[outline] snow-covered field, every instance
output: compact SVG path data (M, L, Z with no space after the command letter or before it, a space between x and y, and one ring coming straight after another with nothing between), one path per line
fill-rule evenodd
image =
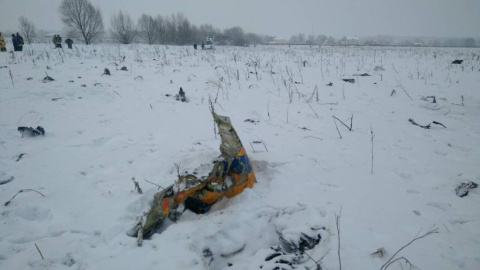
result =
M340 253L342 269L380 269L397 250L432 228L439 232L414 242L394 258L403 257L420 269L480 269L480 188L474 189L465 198L456 197L455 188L464 181L480 182L480 50L455 48L309 47L219 47L214 51L195 51L190 47L132 45L128 46L108 45L75 46L73 50L56 50L45 44L27 46L24 52L0 54L0 180L14 180L0 185L0 269L315 269L317 259L323 269L339 269L336 215L340 215ZM238 196L217 202L208 214L198 215L186 211L176 223L169 221L141 247L125 232L134 225L136 217L147 212L158 188L144 180L166 187L177 179L176 162L182 172L208 172L212 162L219 154L220 137L215 135L213 120L209 110L209 98L214 102L217 114L229 116L253 163L258 183ZM295 241L303 233L308 235L321 234L321 241L296 264L291 266L277 262L279 258L291 261L293 254L287 254L265 261L280 242L279 236ZM45 127L45 136L22 138L18 126ZM188 104L174 100L181 86L186 93ZM387 269L409 269L405 260L399 260ZM383 247L387 252L382 258L370 254ZM144 194L135 192L133 177L139 182ZM425 129L410 123L410 118L420 125L438 122ZM336 117L352 128L351 132L331 116ZM450 64L455 59L465 60L460 66ZM36 190L22 192L5 205L17 192L24 189ZM107 67L112 76L101 75ZM41 82L48 75L55 81ZM367 72L370 76L353 76ZM354 83L341 81L352 78Z

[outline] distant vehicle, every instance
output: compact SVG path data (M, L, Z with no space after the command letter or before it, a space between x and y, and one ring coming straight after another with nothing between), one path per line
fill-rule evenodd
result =
M204 42L204 49L215 49L215 45L214 38L213 36L207 36L206 40Z

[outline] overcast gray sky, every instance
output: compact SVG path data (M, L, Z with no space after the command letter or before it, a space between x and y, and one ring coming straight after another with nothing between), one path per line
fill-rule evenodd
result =
M247 32L272 35L282 38L288 38L294 34L323 34L337 36L364 36L379 35L451 37L480 37L480 0L90 0L93 4L101 9L106 30L110 27L110 19L113 13L121 10L128 13L136 22L142 13L165 16L182 11L192 23L198 25L206 23L220 29L239 25ZM0 31L18 30L18 17L24 15L36 24L38 29L57 31L63 28L58 12L58 7L61 0L0 0Z

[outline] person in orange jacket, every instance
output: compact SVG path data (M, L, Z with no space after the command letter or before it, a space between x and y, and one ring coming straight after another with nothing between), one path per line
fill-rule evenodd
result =
M0 52L6 52L7 50L7 48L5 46L5 39L3 37L1 31L0 34Z
M1 32L0 33L0 51L6 51L6 44Z

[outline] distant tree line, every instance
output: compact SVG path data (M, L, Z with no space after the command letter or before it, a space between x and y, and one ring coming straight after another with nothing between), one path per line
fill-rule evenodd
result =
M128 44L134 42L144 42L150 44L160 44L183 45L203 42L207 36L214 36L215 42L221 45L227 45L242 46L248 44L257 44L268 43L274 39L270 36L260 35L253 33L245 33L242 28L238 26L225 29L222 31L208 24L204 24L197 26L191 23L186 16L182 13L173 14L169 16L158 15L154 17L150 15L144 14L140 17L136 25L127 13L119 12L114 14L111 20L111 37L117 42L124 44Z
M149 44L183 45L196 43L200 43L205 40L207 36L212 36L217 44L222 45L242 46L253 44L272 44L315 45L388 45L411 46L440 46L463 47L475 47L480 46L480 40L472 38L410 38L400 39L385 35L372 37L350 38L344 37L337 39L332 36L320 35L306 35L302 33L293 36L288 40L279 40L272 36L252 33L245 33L241 27L237 26L222 30L215 28L209 24L196 25L191 23L183 13L172 14L168 16L157 15L156 17L144 14L135 22L128 13L120 11L112 16L110 20L111 24L109 31L105 31L101 12L98 7L94 7L89 0L62 0L58 9L61 19L65 26L69 37L81 39L86 45L106 37L118 43L127 44L134 42L143 42ZM34 24L22 15L19 19L19 30L29 44L40 35Z
M348 38L345 36L337 39L332 36L320 35L315 36L311 35L306 36L305 34L299 33L301 34L294 35L286 42L287 44L306 45L355 45L372 46L376 45L385 46L422 46L445 47L475 47L480 46L480 40L476 40L473 38L427 38L429 37L421 38L398 38L386 35L380 35L373 37L360 37Z

